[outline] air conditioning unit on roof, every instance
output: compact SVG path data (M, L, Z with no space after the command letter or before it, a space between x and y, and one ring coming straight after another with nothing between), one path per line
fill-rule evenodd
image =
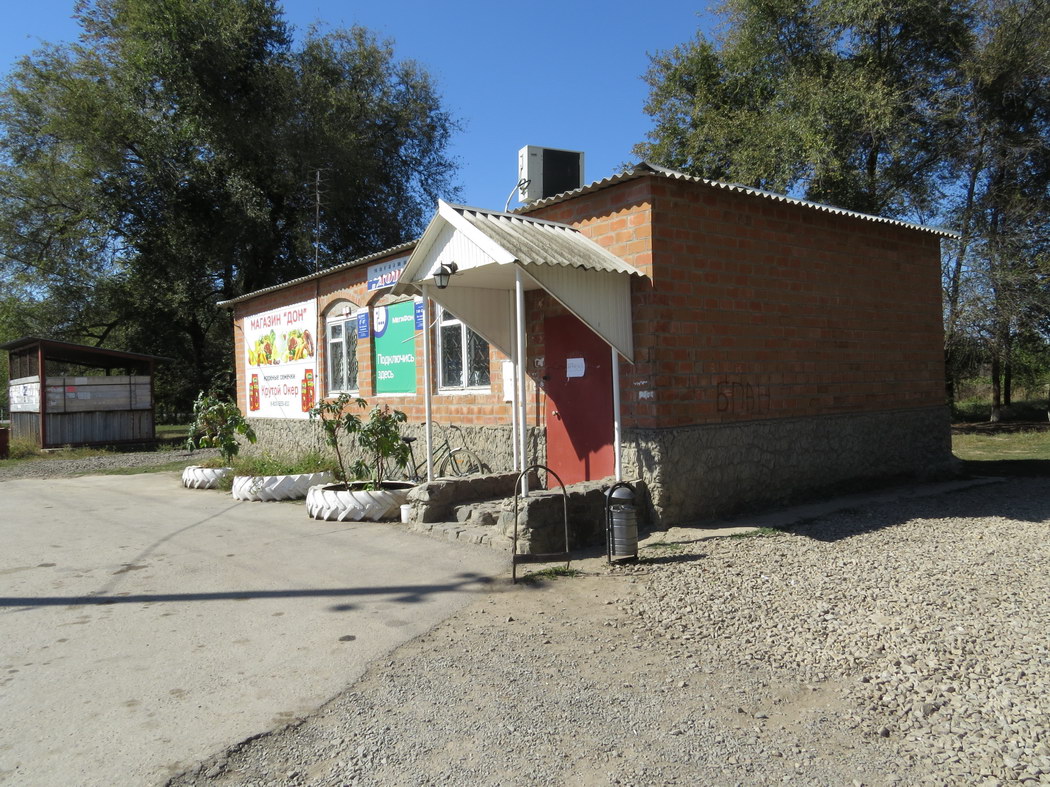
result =
M519 182L526 181L523 186L519 188L518 197L521 202L527 203L579 188L583 185L584 169L584 152L544 148L535 146L525 146L518 151L518 170Z

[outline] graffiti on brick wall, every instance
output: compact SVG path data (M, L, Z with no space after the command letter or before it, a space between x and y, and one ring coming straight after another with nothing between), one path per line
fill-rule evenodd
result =
M717 409L720 413L743 414L751 415L769 412L771 398L769 386L758 382L753 383L747 380L731 380L727 377L722 377L716 385L716 399Z

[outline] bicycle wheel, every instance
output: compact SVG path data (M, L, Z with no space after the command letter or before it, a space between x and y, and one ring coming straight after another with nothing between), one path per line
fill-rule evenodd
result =
M427 464L426 460L424 460L417 464L413 470L414 476L411 480L419 482L423 482L427 480Z
M464 476L483 473L484 466L480 459L469 449L460 447L455 449L442 461L439 476Z

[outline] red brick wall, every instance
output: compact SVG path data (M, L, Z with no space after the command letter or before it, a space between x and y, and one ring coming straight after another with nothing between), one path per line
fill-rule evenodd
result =
M623 426L651 428L932 406L944 404L938 237L888 224L843 216L696 183L650 175L528 212L529 216L571 224L616 255L638 267L649 278L632 280L635 362L621 362ZM240 317L317 296L319 315L333 301L345 297L362 306L370 301L365 289L365 265L237 305L235 332L238 377L243 380L244 356ZM489 393L436 395L432 413L438 422L471 425L509 425L512 413L502 394L501 354L493 350ZM373 396L370 342L358 343L361 395L406 411L413 422L423 421L423 371L418 364L417 396ZM543 356L543 318L562 309L545 293L532 292L527 299L529 373L535 380L542 372L535 362ZM543 426L543 392L530 384L529 422ZM319 370L324 368L322 332L318 331ZM415 354L422 360L422 336L418 336ZM245 410L244 391L239 390L239 404Z
M643 178L528 212L530 217L569 224L577 228L581 233L651 277L654 263L653 242L653 196L651 179ZM635 324L633 340L635 357L633 365L622 360L620 366L622 399L621 408L623 426L656 426L660 420L655 390L651 383L659 338L638 324L639 316L649 305L654 295L650 280L632 277L632 296ZM542 356L544 313L530 313L529 355ZM563 310L552 298L546 296L549 309Z
M884 223L848 217L687 181L651 176L533 211L529 215L569 223L652 277L633 283L635 365L622 364L624 425L630 427L662 427L944 405L939 244L937 236Z
M245 356L243 338L243 319L247 316L286 305L316 298L318 319L317 334L317 373L319 380L319 396L324 390L326 359L324 315L330 305L346 299L361 308L394 301L382 295L390 291L368 292L366 286L367 265L362 265L237 304L234 316L235 356L238 384L238 404L243 412L248 412L245 387ZM456 393L436 393L432 400L432 418L439 423L478 426L511 423L510 404L503 401L502 368L503 355L490 347L490 387L488 391ZM422 334L417 332L414 352L417 358L417 395L376 395L371 341L358 341L357 348L359 395L371 404L386 404L407 414L410 423L421 423L425 420L423 359L424 353ZM535 401L535 391L530 385L529 396ZM536 412L536 407L530 407L530 413ZM375 260L372 265L386 260Z

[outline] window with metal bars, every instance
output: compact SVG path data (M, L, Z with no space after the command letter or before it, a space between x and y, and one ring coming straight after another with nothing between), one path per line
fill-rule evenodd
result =
M328 394L347 392L356 392L358 387L357 340L357 317L358 311L355 307L346 305L337 312L326 317L326 349L327 367L326 390Z
M490 384L489 343L466 326L452 313L438 307L436 346L438 360L438 386L442 389L456 389L487 388Z

